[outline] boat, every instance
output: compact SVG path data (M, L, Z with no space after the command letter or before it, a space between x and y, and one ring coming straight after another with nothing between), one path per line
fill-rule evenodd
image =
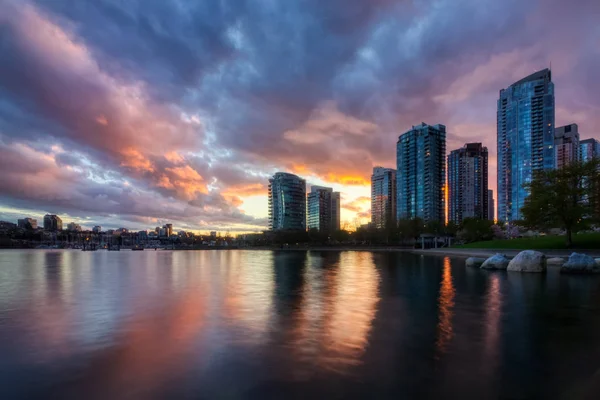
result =
M144 249L144 248L138 245L136 245L132 247L132 251L143 251Z

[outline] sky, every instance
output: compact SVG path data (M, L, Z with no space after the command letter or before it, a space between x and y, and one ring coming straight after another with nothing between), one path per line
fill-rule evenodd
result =
M370 175L375 164L394 168L397 137L420 122L447 125L447 151L478 140L488 147L490 188L496 190L496 102L499 90L537 70L551 66L556 95L556 125L578 123L582 138L600 137L600 1L594 0L205 0L0 0L0 220L14 221L25 216L41 218L46 212L59 214L65 223L75 221L86 227L145 229L169 223L183 230L245 232L266 229L268 212L267 193L268 178L276 171L294 172L312 184L327 185L342 193L342 228L369 220Z

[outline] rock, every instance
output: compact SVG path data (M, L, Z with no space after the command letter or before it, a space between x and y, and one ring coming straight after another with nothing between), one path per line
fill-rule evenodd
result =
M484 258L472 257L468 257L466 261L466 266L469 267L473 267L478 268L487 260Z
M590 256L584 254L573 252L566 263L564 263L561 269L561 273L600 273L600 265L597 264L595 259Z
M480 267L481 269L502 270L506 270L510 261L504 254L497 253L493 256L489 257Z
M550 266L562 266L565 262L565 260L563 258L559 257L555 257L547 259L547 265Z
M517 256L510 261L506 271L521 272L525 272L540 273L546 271L546 257L543 253L536 251L530 250L526 250L520 252Z

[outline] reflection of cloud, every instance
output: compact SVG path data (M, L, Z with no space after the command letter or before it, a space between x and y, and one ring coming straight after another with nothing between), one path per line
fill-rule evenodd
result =
M453 338L453 331L452 322L454 303L455 291L452 280L451 265L449 257L445 257L444 261L442 279L440 287L440 292L438 300L438 315L439 321L437 327L437 333L436 348L438 356L445 353L447 344Z
M379 276L372 259L372 254L364 252L343 252L338 260L332 260L333 255L312 255L305 276L305 284L298 313L295 320L291 346L296 357L309 365L308 370L299 373L313 373L313 368L330 369L339 372L349 372L348 369L360 363L367 345L372 322L375 317L376 307L379 297Z

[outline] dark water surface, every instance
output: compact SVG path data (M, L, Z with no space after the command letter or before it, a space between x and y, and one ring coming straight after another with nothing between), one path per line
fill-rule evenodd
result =
M561 276L553 269L543 276L465 269L463 260L386 252L157 251L132 252L30 251L0 251L0 398L68 398L77 399L164 398L315 398L556 398L561 399L600 398L600 281L599 277Z

